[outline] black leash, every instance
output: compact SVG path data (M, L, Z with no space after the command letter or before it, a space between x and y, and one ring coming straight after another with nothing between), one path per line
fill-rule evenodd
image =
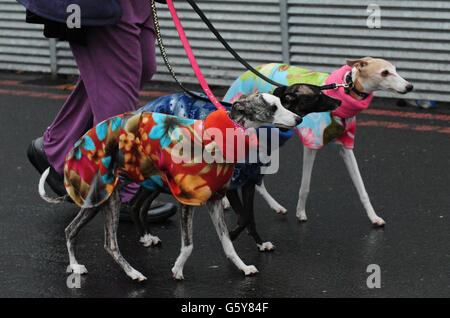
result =
M169 61L162 38L157 11L156 7L155 0L150 0L153 14L153 18L154 22L158 45L165 64L175 81L183 91L194 98L206 101L211 102L209 98L198 94L189 90L179 81L173 68ZM231 107L232 105L231 103L220 101L221 104L225 106Z
M187 1L215 36L222 44L245 68L253 73L265 81L275 86L281 87L286 86L273 80L272 80L259 72L255 69L236 52L226 41L212 24L202 11L193 0L187 0Z
M193 9L199 16L208 27L209 29L222 44L245 68L253 73L260 78L269 83L275 86L282 87L286 86L273 80L262 74L254 68L237 53L226 41L212 24L203 12L197 5L194 0L187 0ZM320 86L320 90L325 90L336 89L340 87L347 87L347 84L340 84L334 83L332 84Z
M198 6L196 4L193 0L187 0L187 1L208 27L210 30L228 51L248 70L267 82L275 86L282 87L286 86L272 80L259 72L255 69L247 62L227 43ZM189 90L179 81L175 72L168 58L162 37L157 12L155 0L150 0L157 39L158 44L165 64L171 75L180 88L187 94L194 98L206 101L211 102L209 98L198 94ZM348 84L335 84L320 86L320 90L336 89L339 87L348 87ZM231 103L223 101L219 102L225 106L232 107Z

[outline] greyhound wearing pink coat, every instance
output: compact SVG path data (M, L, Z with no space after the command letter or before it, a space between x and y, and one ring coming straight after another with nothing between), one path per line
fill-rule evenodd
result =
M310 83L317 85L336 83L347 83L351 88L341 87L335 90L326 90L326 94L342 101L342 106L331 112L311 114L303 118L303 123L296 128L304 145L302 178L296 214L299 221L303 222L307 221L306 210L306 204L310 188L311 176L315 158L319 149L331 142L338 144L339 152L342 157L371 223L377 226L383 226L386 222L378 216L373 208L363 182L353 150L356 124L356 114L369 107L373 97L373 92L378 90L389 91L405 94L413 90L413 85L398 75L396 67L386 60L367 57L352 61L348 60L346 65L330 74L313 72L284 64L270 64L259 67L259 71L274 80L287 85L276 89L273 94L279 97L284 105L295 102L294 82L303 83L308 83L308 76L312 75L314 80L325 81L321 83ZM246 93L245 89L251 89L248 78L245 72L232 86L226 95L230 100L242 93ZM272 197L263 184L255 189L261 194L272 209L281 214L286 214L287 210ZM269 85L262 80L251 77L254 90L263 91L267 90ZM287 73L290 78L286 78Z

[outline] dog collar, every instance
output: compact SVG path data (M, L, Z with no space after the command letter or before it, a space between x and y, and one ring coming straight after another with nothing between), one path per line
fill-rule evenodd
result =
M365 93L360 91L357 89L356 88L352 78L352 74L350 71L346 73L345 78L345 82L347 85L346 89L345 87L345 93L349 95L351 90L353 92L363 99L367 98L370 94Z
M254 132L249 132L245 127L231 119L229 115L229 112L227 112L228 117L234 126L234 128L241 132L242 134L246 135L249 140L251 148L252 147L257 147L258 145L258 138L256 133Z

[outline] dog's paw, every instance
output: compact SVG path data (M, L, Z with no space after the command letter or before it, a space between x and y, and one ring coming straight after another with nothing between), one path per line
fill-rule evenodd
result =
M307 217L306 213L303 209L303 211L297 211L296 215L299 222L306 222L308 220Z
M136 270L132 270L129 272L127 272L127 275L133 280L135 280L141 282L147 280L147 278L141 273Z
M259 272L255 266L251 265L250 265L248 266L247 266L243 269L245 276L248 276L253 275Z
M176 280L184 280L183 272L182 270L175 267L172 268L173 278Z
M286 215L288 211L287 210L287 209L280 205L281 206L272 207L272 208L277 214Z
M66 272L69 273L77 274L78 275L82 275L88 273L88 271L84 265L76 264L70 264L67 268Z
M272 251L276 248L275 247L271 242L265 242L261 244L257 244L257 246L259 250L259 251L263 252L268 251Z
M155 246L161 243L161 240L156 236L154 236L150 234L145 234L145 235L141 237L139 241L143 244L144 247L149 247L153 245L155 245Z
M376 226L381 227L385 225L386 223L383 219L379 217L375 217L375 218L371 220L373 225Z

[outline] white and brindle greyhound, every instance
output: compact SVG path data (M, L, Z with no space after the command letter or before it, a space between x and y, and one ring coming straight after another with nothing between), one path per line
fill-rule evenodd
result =
M229 152L226 143L235 140L235 125L247 128L258 128L262 126L271 126L287 129L293 128L301 122L301 117L283 107L279 98L269 94L254 93L243 96L232 104L231 111L227 114L223 109L212 113L204 121L148 112L132 112L113 117L95 126L81 138L67 156L64 171L65 186L69 196L82 209L65 230L70 263L69 268L73 273L82 274L87 273L85 266L79 264L75 257L74 247L76 235L99 211L103 212L105 220L105 249L133 280L144 281L146 277L130 265L120 253L117 238L120 208L119 187L119 176L131 182L136 182L151 190L169 190L182 205L181 214L182 245L180 253L172 269L173 277L178 280L183 279L183 267L193 249L193 234L192 230L194 207L202 204L206 204L225 253L228 258L247 276L258 272L255 266L245 264L237 254L230 239L223 213L223 207L220 199L225 193L233 173L236 156L233 151ZM175 146L188 137L197 144L202 145L204 151L208 151L211 159L220 154L228 161L219 163L208 161L203 156L198 164L194 159L189 163L175 161L179 152L175 151ZM44 185L50 169L42 174L39 184L39 193L44 200L53 203L64 201L67 197L51 198L46 195ZM143 240L150 244L158 244L160 239L149 234ZM215 134L213 139L210 130L203 134L209 128L224 130L223 137ZM251 147L251 138L246 138L246 144ZM232 128L231 136L227 135L228 128Z
M303 118L303 123L297 127L300 136L304 145L302 178L296 214L299 221L303 222L307 221L306 204L310 188L311 175L316 154L320 148L330 142L336 142L340 147L339 153L343 159L371 223L377 226L383 226L386 222L377 215L371 203L363 182L353 150L354 129L356 122L355 118L356 114L370 105L374 91L390 91L405 94L413 90L413 85L399 75L394 65L383 59L367 57L355 60L348 60L346 65L330 75L311 71L284 64L269 64L258 67L259 71L270 78L287 86L273 90L273 94L280 98L284 106L289 108L289 104L295 104L297 99L296 84L305 83L319 85L335 83L346 83L349 87L325 92L330 96L340 99L344 102L337 110L325 113L309 115ZM246 72L233 83L224 99L232 101L237 97L250 91L268 92L274 88L262 80ZM287 210L272 197L263 184L255 188L263 197L272 209L281 214L286 214ZM229 204L224 200L225 207Z

